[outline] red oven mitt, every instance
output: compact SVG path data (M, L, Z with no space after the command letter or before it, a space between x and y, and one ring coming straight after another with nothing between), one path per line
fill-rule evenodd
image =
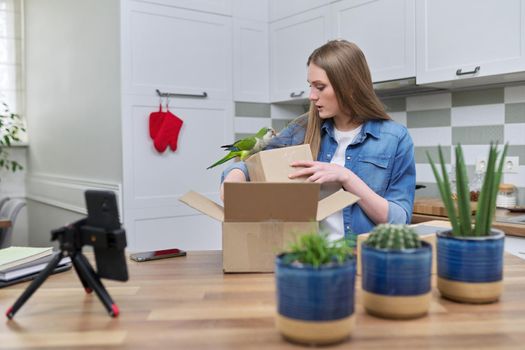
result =
M180 118L173 114L168 110L167 112L163 113L162 122L159 129L156 133L154 140L154 145L157 151L161 153L165 151L168 145L169 145L172 151L176 151L177 149L178 138L183 122ZM151 122L150 124L150 134L151 132ZM157 128L155 124L154 129Z
M165 115L166 113L162 111L162 104L160 104L159 107L159 111L155 112L152 112L149 116L149 129L150 137L154 140L160 129L164 120Z

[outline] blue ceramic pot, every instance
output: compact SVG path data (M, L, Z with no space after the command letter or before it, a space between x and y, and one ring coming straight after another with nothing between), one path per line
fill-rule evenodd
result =
M490 235L478 237L453 237L450 231L438 232L437 237L437 254L438 288L443 296L449 299L462 302L479 303L486 303L498 300L502 292L504 240L504 232L492 228Z
M431 296L432 248L430 244L422 241L422 247L415 249L393 250L372 248L365 243L361 245L363 302L365 309L371 314L382 317L393 318L413 318L423 316L428 312Z
M298 342L312 344L327 344L342 341L350 335L353 325L355 273L355 260L349 260L341 265L334 265L317 268L310 266L294 266L283 261L284 254L277 257L275 271L277 299L277 327L284 337Z

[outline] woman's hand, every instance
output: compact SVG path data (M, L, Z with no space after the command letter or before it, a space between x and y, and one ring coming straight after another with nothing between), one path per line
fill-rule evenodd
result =
M340 183L343 185L348 181L351 175L351 171L345 167L335 164L316 161L297 161L290 164L293 168L302 168L289 175L290 179L301 177L308 177L307 181L319 183L336 182Z
M243 172L239 169L232 169L226 176L223 183L220 188L220 197L223 202L224 202L224 182L247 182L246 177Z

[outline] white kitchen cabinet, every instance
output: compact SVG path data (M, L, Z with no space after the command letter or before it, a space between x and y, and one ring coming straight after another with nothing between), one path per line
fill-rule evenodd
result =
M123 193L124 221L128 236L129 250L140 250L176 247L183 249L221 249L220 224L212 221L178 201L179 197L191 189L218 199L220 169L205 170L208 166L225 154L218 146L230 142L233 138L232 63L232 18L225 16L136 1L125 1L121 7L122 119L123 161ZM184 94L170 99L170 111L180 117L184 122L179 138L177 152L172 152L169 148L160 155L154 148L148 130L148 115L158 109L159 99L155 93L156 89L169 93Z
M327 42L331 37L330 12L330 6L323 6L270 24L270 50L271 98L272 102L295 100L302 100L308 97L307 69L306 65L308 57L314 49Z
M269 12L270 20L271 22L287 17L318 7L329 4L335 0L274 0L270 0Z
M136 1L130 1L124 20L127 25L122 29L126 39L123 49L123 61L129 60L123 65L124 92L132 94L150 95L157 89L174 93L199 96L205 93L209 99L220 99L231 100L232 94L231 84L232 74L231 17L210 14Z
M372 81L377 82L386 81L415 76L415 0L345 0L332 4L332 16L334 27L334 37L347 40L355 43L363 50L372 74Z
M480 78L525 71L525 0L508 0L504 1L492 0L417 0L416 5L416 36L417 84L429 84L437 82L456 81L465 80L464 84L474 84L488 81Z
M269 20L269 0L233 0L232 5L232 15L234 19L241 19L248 20L261 21L267 23Z
M232 16L232 0L135 0L148 3L188 9L211 13L227 15Z
M263 22L233 18L233 52L234 74L233 81L234 101L269 103L270 99L269 94L270 90L269 53L269 43L268 22Z

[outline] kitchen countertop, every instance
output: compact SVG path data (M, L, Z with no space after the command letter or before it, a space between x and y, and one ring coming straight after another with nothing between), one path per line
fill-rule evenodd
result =
M414 212L412 218L412 224L420 223L432 220L447 220L447 216L444 215L443 204L439 198L427 197L420 197L415 199L414 208ZM508 219L525 215L525 213L513 213L505 209L501 209L497 208L495 215L496 220L493 221L493 227L500 229L506 233L504 234L515 236L525 237L525 223L516 223L508 222Z
M19 311L13 320L0 322L0 348L49 349L160 349L304 349L281 338L274 325L276 311L274 274L269 273L247 274L223 274L221 251L191 252L188 256L140 263L129 261L130 280L125 283L103 280L121 312L118 318L109 318L95 294L86 295L73 269L50 277ZM429 315L418 319L398 321L376 318L365 313L362 304L361 279L356 278L356 324L351 339L329 349L480 349L522 349L525 342L525 261L505 253L504 274L504 291L500 302L486 305L459 304L440 298L434 281ZM29 284L25 283L0 289L0 309L6 310Z

